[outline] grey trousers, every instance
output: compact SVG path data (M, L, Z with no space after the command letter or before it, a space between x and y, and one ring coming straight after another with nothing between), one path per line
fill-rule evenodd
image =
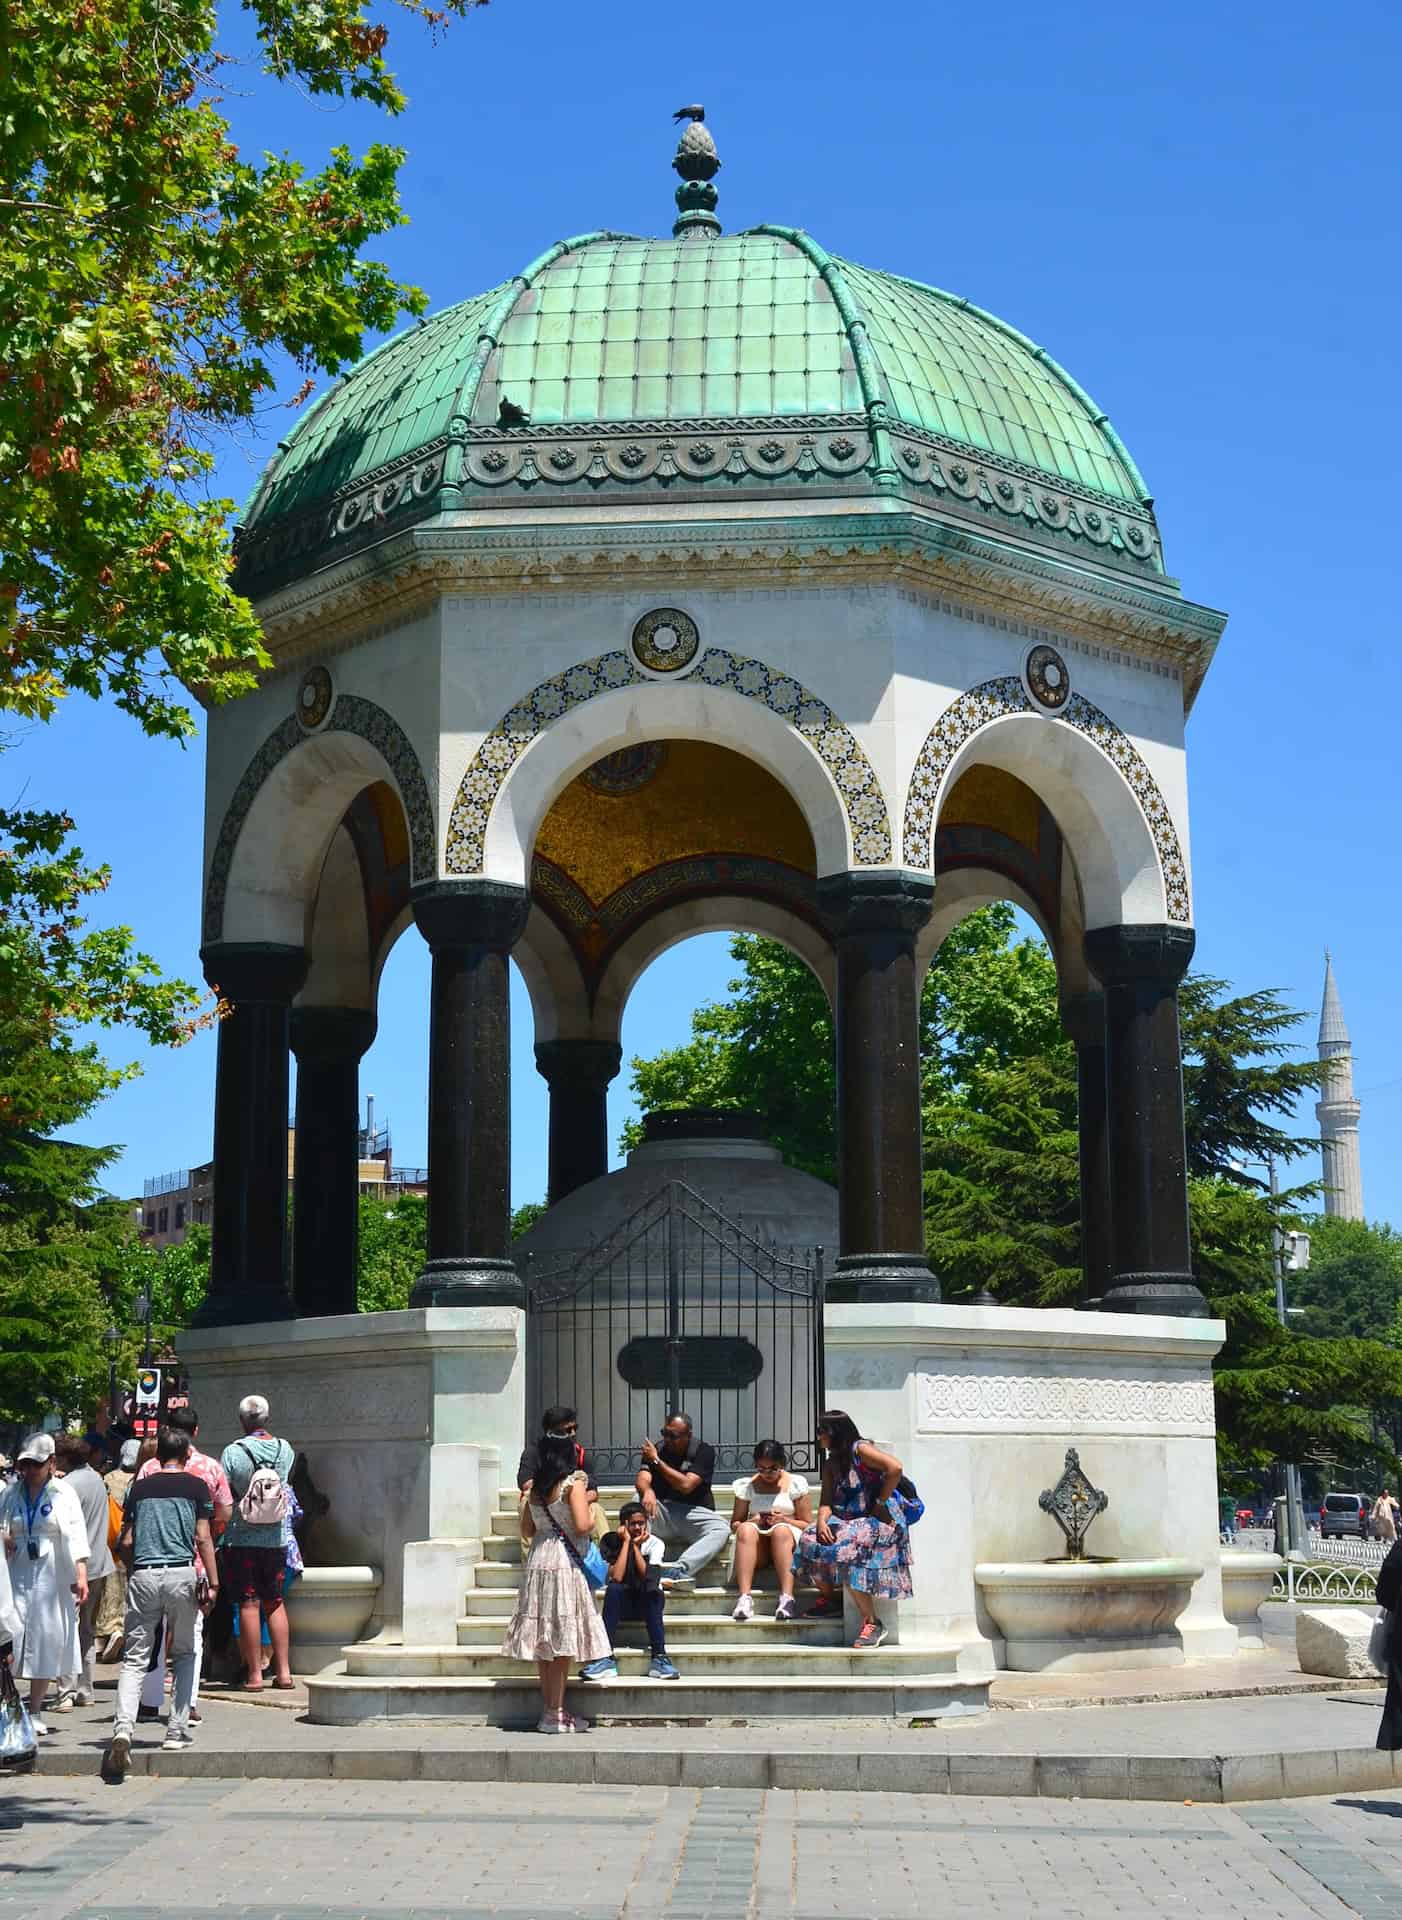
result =
M724 1549L730 1537L730 1526L726 1518L716 1511L681 1500L659 1500L657 1513L652 1523L652 1531L669 1544L687 1543L676 1563L692 1579Z
M94 1693L96 1640L95 1624L102 1603L108 1575L89 1580L88 1599L78 1611L80 1663L74 1674L62 1676L61 1688L80 1691L90 1696Z
M136 1569L129 1579L123 1660L118 1678L114 1734L132 1736L157 1626L164 1620L169 1655L174 1675L174 1695L167 1730L187 1732L195 1674L196 1575L194 1566Z

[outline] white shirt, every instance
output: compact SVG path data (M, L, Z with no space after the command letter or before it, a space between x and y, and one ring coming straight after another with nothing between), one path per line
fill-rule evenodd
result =
M795 1504L810 1493L809 1483L801 1475L788 1474L786 1486L775 1492L756 1487L753 1476L738 1479L732 1484L736 1500L748 1502L750 1515L768 1514L796 1529L801 1526L795 1517Z

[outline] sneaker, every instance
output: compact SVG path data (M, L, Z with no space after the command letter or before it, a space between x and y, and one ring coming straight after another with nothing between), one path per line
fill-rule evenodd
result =
M562 1716L567 1724L568 1731L578 1734L583 1734L591 1731L594 1723L586 1718L567 1711Z
M569 1716L562 1714L558 1715L546 1714L539 1720L537 1730L543 1734L551 1735L566 1734L574 1730Z
M131 1740L129 1735L117 1734L111 1739L106 1758L107 1769L111 1774L121 1775L127 1770L130 1754Z
M790 1621L796 1618L796 1602L793 1595L785 1595L780 1597L776 1607L774 1617L776 1621Z
M36 1736L42 1737L50 1735L51 1729L45 1722L31 1714L30 1719L31 1729Z
M820 1596L817 1600L805 1608L803 1618L836 1618L842 1615L843 1609L841 1601L835 1596Z
M887 1637L887 1629L878 1619L865 1624L852 1644L853 1649L862 1651L873 1650L881 1646Z
M203 1716L197 1709L191 1708L188 1714L188 1724L193 1725L198 1725L202 1723Z
M73 1704L77 1707L92 1707L95 1703L95 1695L91 1690L81 1689L75 1693Z
M183 1732L174 1728L168 1728L160 1751L166 1752L181 1751L189 1747L193 1744L192 1738L188 1732Z
M587 1681L598 1681L618 1678L619 1674L616 1660L612 1655L591 1661L581 1668L580 1679Z
M648 1669L647 1678L655 1680L671 1680L680 1678L679 1670L669 1657L664 1654L653 1657Z
M47 1706L49 1712L65 1713L71 1712L75 1703L75 1692L70 1689L65 1689L48 1701Z
M754 1612L754 1603L751 1593L744 1593L739 1598L732 1612L732 1619L737 1622L744 1623L752 1619Z
M695 1582L693 1577L681 1564L663 1565L660 1571L660 1580L663 1585L694 1587Z

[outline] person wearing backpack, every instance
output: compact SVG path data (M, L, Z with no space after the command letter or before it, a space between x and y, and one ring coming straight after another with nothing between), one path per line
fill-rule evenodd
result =
M269 1403L261 1395L249 1395L239 1403L238 1414L245 1436L225 1449L220 1460L233 1497L233 1511L223 1538L224 1583L231 1602L238 1610L240 1648L247 1671L241 1684L245 1690L262 1691L260 1609L267 1622L275 1671L273 1687L286 1690L294 1685L289 1666L289 1631L283 1596L286 1562L283 1525L288 1513L289 1480L295 1457L291 1443L268 1432Z

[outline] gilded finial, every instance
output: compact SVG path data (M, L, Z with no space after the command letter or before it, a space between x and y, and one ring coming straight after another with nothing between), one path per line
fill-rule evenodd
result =
M713 138L704 124L704 106L692 105L676 110L674 121L687 121L672 164L682 181L675 194L678 214L673 230L675 237L709 239L722 231L715 213L719 195L712 181L721 164Z

